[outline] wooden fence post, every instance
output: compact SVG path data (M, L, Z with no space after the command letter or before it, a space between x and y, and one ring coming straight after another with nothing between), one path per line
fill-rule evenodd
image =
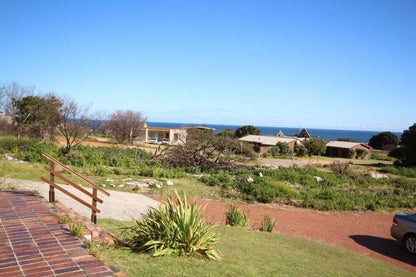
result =
M94 198L92 198L92 205L95 209L97 206L97 189L93 187L93 194ZM94 210L92 210L91 220L95 225L97 222L96 211Z
M55 194L54 187L50 185L49 192L49 202L51 203L55 202ZM54 162L52 161L50 161L50 168L51 170L50 175L50 179L51 183L54 183L54 174L51 172L54 172L55 167L54 166Z

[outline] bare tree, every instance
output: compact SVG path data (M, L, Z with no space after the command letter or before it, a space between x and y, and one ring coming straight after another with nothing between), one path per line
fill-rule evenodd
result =
M99 111L95 113L94 118L95 129L96 129L101 132L102 135L106 137L109 136L110 129L109 126L109 120L110 116L108 112L106 111Z
M15 108L13 104L13 99L20 100L24 97L30 95L35 95L35 87L27 87L23 86L16 82L8 82L0 85L0 111L3 111L6 115L11 116L15 116Z
M64 153L69 153L72 147L74 147L80 144L87 139L90 133L89 118L87 114L89 108L84 108L79 106L74 100L66 99L62 99L63 105L61 109L61 122L58 126L58 131L65 139L66 144L64 149Z
M20 100L24 97L29 95L33 95L35 91L35 87L25 87L21 85L16 82L9 82L7 83L0 84L0 130L5 133L10 134L16 132L18 133L19 126L16 123L15 118L16 112L15 107L13 104L13 99Z
M139 136L139 130L145 125L146 119L138 112L130 111L119 111L114 112L110 117L108 124L108 126L114 136L119 143L128 142L126 143L132 144L135 137Z

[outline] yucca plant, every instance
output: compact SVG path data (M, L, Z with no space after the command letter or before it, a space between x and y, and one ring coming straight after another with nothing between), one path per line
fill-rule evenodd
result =
M226 224L233 226L248 227L249 223L249 219L246 213L236 205L232 204L228 206L228 210L225 212L226 216Z
M271 215L265 215L265 216L262 222L262 228L261 230L265 232L272 232L274 228L275 224L275 219L273 219L269 216Z
M197 206L196 203L188 204L185 192L182 199L175 191L177 199L175 202L169 197L166 204L156 208L152 208L138 220L137 219L134 226L125 228L126 231L133 234L132 240L137 243L138 247L143 251L150 252L155 256L161 256L175 253L181 256L195 256L208 259L216 260L220 259L220 252L213 247L219 240L213 231L213 227L205 223L202 218L203 208Z

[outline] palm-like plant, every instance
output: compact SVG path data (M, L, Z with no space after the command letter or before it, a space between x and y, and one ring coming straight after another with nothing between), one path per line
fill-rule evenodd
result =
M182 256L195 256L208 259L216 260L220 259L220 252L213 247L219 240L212 229L214 227L205 223L202 218L203 208L197 206L196 203L188 204L186 195L184 194L182 199L175 191L177 198L175 202L169 197L166 204L156 208L152 208L138 220L136 220L135 225L126 229L133 233L133 239L142 251L151 252L155 256L161 256L176 253Z

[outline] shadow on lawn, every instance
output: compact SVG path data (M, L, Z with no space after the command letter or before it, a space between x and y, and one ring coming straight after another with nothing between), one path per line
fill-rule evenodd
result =
M409 253L402 247L401 243L395 240L365 235L352 235L349 237L357 243L371 250L383 255L411 265L416 266L416 261L415 256Z

